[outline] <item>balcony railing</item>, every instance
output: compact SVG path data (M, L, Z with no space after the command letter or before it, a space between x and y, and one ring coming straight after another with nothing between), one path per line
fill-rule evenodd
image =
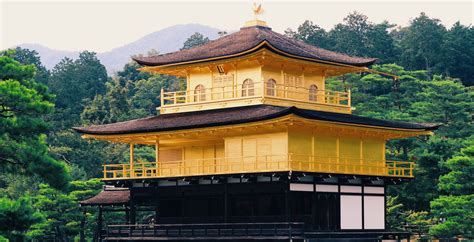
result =
M351 102L350 92L342 92L323 90L294 86L258 82L247 85L238 85L218 87L208 88L196 90L179 91L171 92L161 91L161 107L167 107L180 106L192 104L198 104L211 103L219 101L226 101L250 99L258 97L291 101L300 102L307 104L322 104L350 108Z
M197 176L202 175L229 174L267 172L290 171L313 172L322 173L343 174L366 175L400 177L413 177L413 162L370 160L353 159L351 158L324 157L288 154L286 155L271 155L255 156L229 157L205 159L185 160L181 161L156 163L154 162L135 162L132 167L130 164L116 164L104 165L103 175L105 179L153 178L168 177Z

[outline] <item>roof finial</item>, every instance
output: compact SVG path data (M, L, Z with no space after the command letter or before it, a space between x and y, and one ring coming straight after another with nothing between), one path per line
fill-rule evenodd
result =
M253 4L253 8L254 20L247 21L244 27L250 27L259 26L268 28L266 22L258 19L258 16L263 14L264 13L264 9L263 9L261 4L258 4L254 2Z
M261 4L257 4L255 1L253 4L253 9L255 20L259 19L258 18L258 15L262 15L264 13L264 9L262 8Z

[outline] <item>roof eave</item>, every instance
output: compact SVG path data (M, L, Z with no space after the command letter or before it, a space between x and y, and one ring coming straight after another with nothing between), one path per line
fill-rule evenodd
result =
M138 57L133 57L131 58L139 64L144 66L159 67L170 67L191 64L202 63L219 60L238 57L244 56L250 54L263 48L283 55L287 57L308 61L318 63L340 66L345 67L367 67L373 64L379 59L373 58L366 62L358 63L352 63L332 61L322 59L318 59L302 56L292 54L278 48L274 46L270 43L265 40L259 43L251 48L239 52L221 56L212 57L201 59L190 59L185 61L169 62L158 63L154 62L147 61Z

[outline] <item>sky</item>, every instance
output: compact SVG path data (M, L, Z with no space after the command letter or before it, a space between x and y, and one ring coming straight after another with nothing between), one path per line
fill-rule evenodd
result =
M253 18L252 7L254 1L211 1L179 0L175 1L139 0L60 0L0 0L0 49L6 49L22 43L38 43L57 50L87 50L102 52L127 44L155 31L178 24L197 23L225 30L238 30L245 22ZM413 0L314 0L312 1L257 1L263 5L265 13L259 18L266 21L273 30L282 33L288 28L296 29L304 20L310 20L328 30L338 23L350 12L357 11L368 16L370 22L379 23L385 20L406 27L411 19L424 12L430 17L440 19L448 28L458 20L465 25L473 24L473 0Z

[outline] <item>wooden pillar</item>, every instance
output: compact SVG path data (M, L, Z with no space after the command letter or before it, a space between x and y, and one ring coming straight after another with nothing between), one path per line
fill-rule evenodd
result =
M225 181L224 186L224 223L227 223L228 221L228 186L227 181Z
M130 175L131 177L135 177L134 166L134 143L130 143L130 162L129 160L130 166Z
M155 144L155 160L156 170L155 175L158 176L160 174L159 169L160 168L159 165L159 141L157 140Z
M361 137L360 136L359 149L359 163L360 167L359 172L363 173L361 174L366 174L367 170L366 172L365 166L368 165L364 160L363 153L363 146L364 146L363 142L363 138ZM377 171L376 171L377 173L379 172Z
M100 206L98 207L99 211L98 209L97 227L98 232L97 235L98 241L102 241L102 229L103 219L102 210L102 206Z
M160 208L161 210L160 205L160 199L157 199L156 202L156 208L155 219L155 223L158 224L160 223L160 210L161 212Z
M130 224L130 207L127 205L125 209L125 220L127 224Z
M233 83L232 90L232 97L238 97L238 68L237 63L233 63L232 66L234 69Z
M160 219L159 213L160 209L159 211L159 200L157 200L155 206L155 217L154 215L155 220L155 224L159 224L159 217Z
M313 182L313 190L311 198L312 202L311 203L311 220L312 224L311 227L315 230L317 230L317 222L316 224L317 218L317 207L320 205L318 204L317 203L316 183L316 180L314 177Z
M285 218L286 222L290 222L290 203L289 192L290 180L291 180L290 178L286 184L285 193Z
M130 224L133 225L136 223L136 210L135 205L133 201L134 200L130 200Z
M129 204L130 210L129 214L130 218L130 224L132 225L136 224L136 206L134 198L134 192L133 187L130 187L130 193Z

